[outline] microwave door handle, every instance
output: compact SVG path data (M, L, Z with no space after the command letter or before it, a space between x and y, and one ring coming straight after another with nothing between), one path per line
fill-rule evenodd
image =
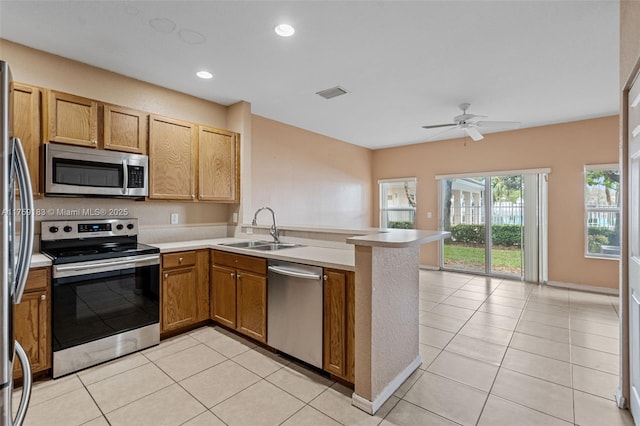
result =
M22 298L26 283L32 255L34 238L34 206L32 186L25 155L20 140L15 137L14 153L13 157L20 195L21 219L20 246L16 265L14 303L19 303Z
M123 173L123 183L122 192L124 196L127 193L128 181L128 170L127 161L123 159L122 161Z

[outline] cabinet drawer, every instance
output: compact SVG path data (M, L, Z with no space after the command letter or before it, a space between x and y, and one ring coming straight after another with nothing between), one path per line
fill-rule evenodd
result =
M40 268L38 269L31 269L29 272L26 284L25 291L37 290L42 289L46 289L48 285L49 268Z
M165 254L162 257L162 268L170 268L182 266L192 266L196 264L197 254L196 256L196 251L187 251L189 252L184 252Z
M266 259L242 255L220 251L214 250L213 253L213 263L217 265L226 266L256 273L262 275L266 275L266 271L267 263Z

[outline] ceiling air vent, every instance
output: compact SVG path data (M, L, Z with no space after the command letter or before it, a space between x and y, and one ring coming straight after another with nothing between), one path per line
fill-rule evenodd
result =
M344 89L338 86L331 88L320 91L315 94L317 94L326 99L330 99L348 93L347 90Z

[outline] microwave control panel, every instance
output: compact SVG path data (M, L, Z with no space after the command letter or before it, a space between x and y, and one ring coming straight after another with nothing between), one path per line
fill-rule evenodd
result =
M145 180L145 168L142 166L134 166L131 165L127 166L128 176L128 181L127 188L144 188Z

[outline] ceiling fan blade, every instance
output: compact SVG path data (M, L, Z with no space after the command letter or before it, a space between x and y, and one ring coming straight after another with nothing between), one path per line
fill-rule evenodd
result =
M519 128L521 125L521 123L516 121L479 121L474 124L479 127L486 127L507 128Z
M428 138L427 141L432 141L444 134L452 131L460 129L457 125L454 127L450 127L442 131L436 133Z
M475 141L478 141L483 139L484 138L482 134L474 127L465 127L464 129L469 136Z
M428 129L436 128L453 126L457 126L456 122L451 124L442 124L436 125L422 126L423 128Z

